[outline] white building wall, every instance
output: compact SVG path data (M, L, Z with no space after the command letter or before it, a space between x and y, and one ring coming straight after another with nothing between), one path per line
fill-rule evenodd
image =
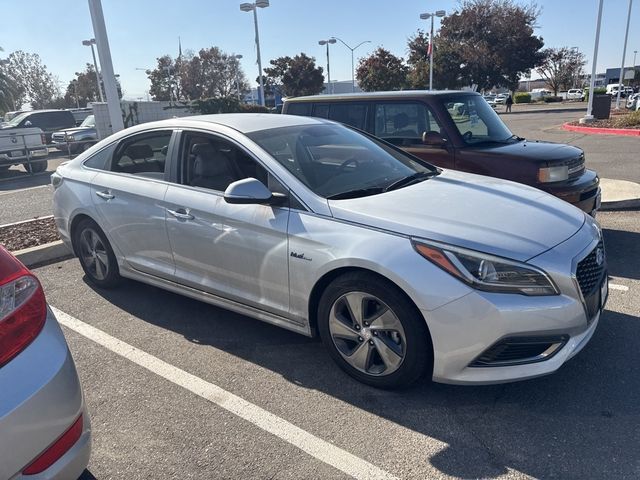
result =
M191 116L195 114L188 107L171 105L168 101L164 102L148 101L150 102L127 101L121 101L121 110L125 128L144 123L177 117ZM105 138L113 133L106 103L94 103L92 106L95 117L97 133L99 139Z

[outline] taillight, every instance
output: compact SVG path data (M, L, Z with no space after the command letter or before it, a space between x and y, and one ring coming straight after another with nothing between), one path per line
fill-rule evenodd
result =
M0 246L0 368L26 348L38 335L43 328L46 318L46 304L43 290L37 278L32 275L30 271L4 248Z
M46 135L43 133L40 134L41 138L42 144L46 145L47 143L46 139Z
M83 418L81 414L71 427L57 439L54 443L29 465L22 471L22 475L32 475L40 473L47 469L63 456L78 440L82 434L83 426Z

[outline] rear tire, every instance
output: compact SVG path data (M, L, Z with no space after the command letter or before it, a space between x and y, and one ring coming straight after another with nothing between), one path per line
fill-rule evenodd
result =
M432 371L433 348L427 326L420 312L400 289L377 275L361 272L344 274L331 283L324 292L320 300L318 310L318 327L321 339L335 362L348 374L361 382L375 387L388 389L408 386Z
M108 289L117 287L122 281L119 271L117 260L113 251L104 233L96 223L92 220L87 218L81 221L74 230L72 234L72 241L74 250L87 277L92 284L100 288Z
M28 173L34 174L41 173L47 170L48 164L48 160L44 160L40 161L33 161L29 163L24 163L23 165L25 169Z

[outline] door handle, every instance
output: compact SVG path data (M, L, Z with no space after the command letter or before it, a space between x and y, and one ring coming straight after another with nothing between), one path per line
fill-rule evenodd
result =
M176 210L166 209L168 213L176 218L183 220L193 220L194 216L188 213L185 209L181 208Z
M107 190L105 191L99 191L95 192L97 196L105 200L110 200L116 197Z

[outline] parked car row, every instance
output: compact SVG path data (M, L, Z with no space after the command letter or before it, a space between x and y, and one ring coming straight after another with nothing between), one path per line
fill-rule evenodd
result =
M88 114L87 109L82 109L76 112L68 110L38 110L22 112L12 117L0 127L0 171L8 169L13 165L23 164L29 173L38 173L46 170L47 165L48 145L52 146L59 150L74 153L85 150L97 142L97 133L94 116ZM76 126L76 118L83 118L79 126Z

